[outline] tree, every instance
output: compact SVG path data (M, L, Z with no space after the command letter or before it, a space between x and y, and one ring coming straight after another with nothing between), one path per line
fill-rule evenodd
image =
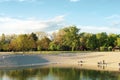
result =
M13 39L10 43L9 48L10 46L10 50L12 50L15 51L13 50L18 51L24 51L33 50L36 46L34 42L34 39L33 38L29 38L29 36L25 34L21 34L23 35L19 35L16 39Z
M1 41L4 42L5 42L5 34L2 34Z
M38 38L38 40L42 40L41 39L48 36L48 34L44 32L35 32L35 33Z
M34 48L33 46L32 50L37 50L37 44L36 43L38 39L37 35L35 33L31 33L29 36L29 40L33 43L31 44L34 44ZM32 46L31 45L31 47L32 47Z
M97 42L96 35L94 34L89 34L87 39L86 42L86 47L91 50L95 50L97 46L97 44L96 46Z
M17 45L18 45L17 39L13 39L13 41L12 39L9 45L9 50L12 51L19 51L20 49L19 50Z
M29 45L28 37L25 33L24 35L19 35L17 39L18 49L22 50L20 51L24 51L28 50L28 46L29 48L28 43Z
M117 46L119 46L120 48L120 38L117 38Z
M5 43L2 47L2 50L5 51L9 51L9 43Z
M42 39L37 41L37 46L38 50L48 50L49 49L49 45L51 41L49 38L46 37L42 38Z
M98 49L99 48L103 46L105 46L106 48L108 39L107 33L103 32L101 33L96 34L97 42L98 47L97 45Z
M78 47L79 42L78 38L79 40L79 29L75 26L70 26L68 27L67 27L63 29L65 33L63 37L65 38L63 39L64 45L66 45L70 47L72 51L76 50L74 49Z
M116 46L117 35L115 34L109 34L108 37L108 43L107 41L109 47L110 45L112 48Z
M39 40L38 39L37 35L35 33L31 33L29 37L30 38L31 38L35 41Z
M52 46L56 47L55 50L66 50L65 47L64 40L65 36L64 38L65 32L63 29L61 29L57 32L54 32L52 35L52 41L50 45L50 48ZM53 49L52 48L52 50L53 50Z
M8 48L9 42L9 41L10 40L6 39L6 35L4 34L2 34L0 43L0 47L1 51L9 51L9 46Z

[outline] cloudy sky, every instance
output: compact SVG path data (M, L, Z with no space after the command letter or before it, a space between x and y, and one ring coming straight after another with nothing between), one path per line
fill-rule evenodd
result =
M80 31L83 32L97 33L101 32L114 33L120 34L120 4L119 6L120 0L0 0L0 34L4 33L7 34L12 34L17 33L15 34L22 33L27 33L34 32L38 31L51 32L55 31L69 25L75 25L82 30Z

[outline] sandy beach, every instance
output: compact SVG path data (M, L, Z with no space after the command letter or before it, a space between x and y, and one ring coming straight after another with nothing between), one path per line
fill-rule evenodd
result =
M58 65L58 67L61 66L65 67L66 65L67 67L70 66L78 68L92 69L97 70L113 71L120 71L120 64L119 66L120 60L120 52L92 52L90 53L75 53L77 54L72 53L66 54L52 55L51 57L47 57L48 60L49 58L49 61L58 63L56 66Z
M120 52L92 52L86 53L82 52L84 53L69 53L53 54L7 54L1 53L0 58L0 68L18 67L28 66L32 66L45 65L51 64L51 66L60 67L73 67L80 68L91 69L100 70L115 71L119 71L120 69L119 62L120 64Z

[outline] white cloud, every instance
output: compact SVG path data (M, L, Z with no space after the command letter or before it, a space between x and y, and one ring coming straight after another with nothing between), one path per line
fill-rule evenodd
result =
M120 18L120 15L115 14L107 17L105 18L107 19L115 19Z
M70 2L79 2L81 0L70 0Z
M58 30L64 27L65 25L66 27L65 19L65 15L59 15L61 16L57 16L51 19L44 20L40 20L35 18L26 18L28 19L14 18L10 17L0 16L0 34L4 33L7 34L12 34L16 33L15 34L25 33L38 32L36 31L50 32L50 33L54 31ZM85 26L81 25L79 26L75 25L82 30L81 31L81 32L85 32L96 33L102 32L113 33L119 33L120 35L120 26L116 27L102 26L89 26L91 25ZM115 24L119 24L119 22L117 23L113 23Z
M104 18L107 20L108 24L110 24L110 26L117 27L119 27L120 25L120 15L115 14L107 17Z
M120 34L120 30L119 32L120 28L120 27L115 27L101 26L79 26L79 27L81 30L81 32L85 32L94 33L98 33L102 32L113 33Z
M111 21L111 24L110 25L114 27L119 27L120 25L120 20L118 21Z
M7 17L0 17L0 34L3 33L7 34L11 34L16 33L14 34L22 33L26 33L40 31L47 31L45 32L53 31L58 29L64 25L64 16L56 16L55 18L47 20L43 20L33 19L22 19Z

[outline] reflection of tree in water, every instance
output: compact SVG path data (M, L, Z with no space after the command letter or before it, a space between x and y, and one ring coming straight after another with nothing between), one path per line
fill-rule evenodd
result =
M115 73L114 72L102 71L86 70L81 70L80 73L80 80L84 79L87 80L119 80L117 76L119 76L118 72L115 76Z
M75 69L73 68L74 69L68 68L53 68L53 72L54 74L53 75L57 76L61 79L59 80L120 80L119 76L118 78L119 74L120 73L115 72L117 73L112 72L102 71L86 70Z
M0 79L4 74L4 72L2 71L0 71Z
M6 74L10 79L21 80L30 80L31 78L35 78L39 80L44 80L45 77L45 80L49 80L50 76L50 74L53 78L56 77L59 79L57 80L120 80L120 76L119 72L110 72L90 70L79 69L73 68L41 68L39 69L29 69L17 70L1 71L0 72L0 78ZM55 80L54 78L53 80Z
M52 69L53 75L58 76L60 80L79 80L79 74L80 74L78 70L74 68L70 69L72 68L54 68Z
M16 70L4 71L0 71L0 75L2 75L0 77L2 77L5 73L9 78L14 79L16 78L18 80L27 80L29 78L37 76L42 77L40 78L47 76L49 72L49 68L44 68L40 69L30 69L20 70Z
M34 76L38 73L37 72L35 69L34 71L30 69L26 70L14 70L6 72L6 73L9 77L13 79L16 78L18 80L27 80L27 78Z

